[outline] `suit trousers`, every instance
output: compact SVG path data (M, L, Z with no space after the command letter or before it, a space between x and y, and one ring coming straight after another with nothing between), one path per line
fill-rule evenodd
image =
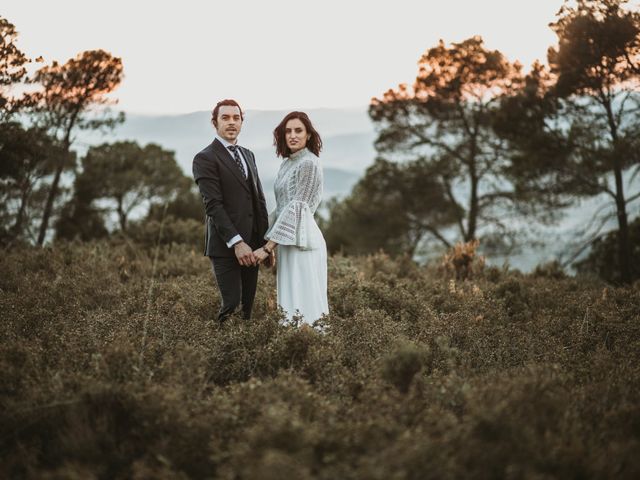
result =
M246 267L240 265L236 257L209 257L212 263L213 271L221 296L222 301L218 316L218 321L222 322L230 315L235 312L239 305L242 304L242 314L244 319L250 319L253 304L257 286L259 267L255 266ZM252 249L257 248L256 235L249 244Z

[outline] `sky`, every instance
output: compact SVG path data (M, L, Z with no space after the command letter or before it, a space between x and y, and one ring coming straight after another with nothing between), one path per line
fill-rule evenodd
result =
M4 0L0 14L14 24L19 33L17 44L31 59L41 55L47 63L56 60L63 62L85 50L104 49L123 60L125 79L112 96L118 99L118 108L130 113L157 114L177 114L210 109L221 98L236 98L245 109L286 109L366 107L372 98L401 83L412 83L417 73L417 63L421 55L441 39L447 43L458 42L475 35L483 36L487 48L500 50L511 60L519 60L526 68L536 59L546 62L546 49L557 41L549 25L562 4L562 0L230 0L182 0L178 1L118 0L98 2L87 0Z

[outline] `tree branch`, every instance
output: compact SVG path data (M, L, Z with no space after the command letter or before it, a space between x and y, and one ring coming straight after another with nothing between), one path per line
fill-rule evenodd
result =
M630 57L629 58L629 53L627 49L625 47L624 52L624 56L627 61L628 65L634 73L639 74L640 74L640 67L634 64Z
M452 246L450 242L434 227L429 225L423 225L422 228L423 228L430 233L444 244L447 248L451 248Z
M631 96L633 92L632 91L628 91L624 96L617 111L615 115L617 124L620 125L622 122L622 116L624 113L624 106L626 102Z
M449 147L446 143L440 142L435 141L425 136L419 131L415 128L411 128L412 133L419 139L421 143L442 149L462 162L465 162L466 160L458 151ZM420 143L416 144L413 144L412 147L420 145Z
M479 198L479 204L480 208L484 208L489 205L495 200L499 198L503 198L512 201L514 200L515 193L511 191L497 191L481 195Z
M569 266L597 239L602 237L607 232L601 233L602 227L603 229L609 219L615 215L605 216L601 221L600 224L593 235L588 239L571 255L569 259L561 261L561 265L564 269Z
M634 195L630 197L629 197L625 200L625 204L628 204L640 198L640 192L639 192Z
M463 222L463 215L459 214L464 210L457 201L453 193L449 180L443 177L443 185L444 183L446 193L450 201L452 202L456 209L456 214L458 226L460 230L461 235L464 239L466 237L466 233Z

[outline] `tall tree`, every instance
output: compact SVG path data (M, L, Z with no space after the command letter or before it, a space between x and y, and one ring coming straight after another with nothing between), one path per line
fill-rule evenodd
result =
M34 105L34 111L39 114L39 121L60 141L64 151L69 152L74 139L73 135L76 130L87 129L111 128L118 122L123 121L123 115L114 115L106 108L96 108L112 103L106 95L111 92L119 85L123 77L122 60L102 50L93 50L84 52L62 65L55 62L38 70L32 80L43 87L28 98ZM45 205L37 241L41 245L45 239L55 200L59 193L60 178L67 165L70 155L60 159L56 166L54 175Z
M24 128L16 119L20 118L17 114L24 110L27 105L26 97L15 94L16 87L23 85L27 82L27 72L26 67L30 60L16 45L17 33L15 26L0 16L0 234L3 243L9 243L15 240L32 240L32 227L40 212L45 183L43 179L52 173L52 166L63 154L54 139L40 128Z
M628 284L633 276L633 262L628 226L628 207L640 198L640 191L634 182L640 170L640 72L637 65L640 55L640 13L625 8L626 0L581 0L564 4L552 26L558 37L558 46L548 49L549 70L539 65L534 68L521 92L504 102L501 119L496 123L497 129L515 148L514 164L522 184L544 183L555 188L555 193L576 198L603 194L612 200L617 220L618 264L621 270L619 280ZM605 216L598 227L603 228L609 218ZM635 190L625 191L625 174L627 178L627 187Z
M360 254L371 253L381 249L394 255L407 253L413 255L424 235L430 233L436 236L440 234L435 227L450 225L459 213L451 210L451 204L447 201L441 186L430 172L430 164L424 160L411 161L403 163L390 162L379 158L367 170L364 176L356 185L349 196L341 201L332 200L329 205L330 220L323 227L329 250L334 252L339 250L347 254ZM440 238L443 243L449 247L447 238Z
M17 33L15 26L6 19L0 16L0 122L6 122L12 114L21 107L21 100L12 96L11 89L25 79L27 73L26 66L30 61L22 51L16 46Z
M443 41L426 52L419 61L419 72L412 88L402 84L397 90L389 90L379 99L374 97L368 112L380 131L375 145L381 157L396 160L420 159L429 167L423 169L430 181L437 181L442 198L432 206L439 209L446 201L448 211L454 214L449 225L455 227L459 239L467 241L477 238L480 227L507 232L511 228L506 221L508 211L517 211L519 215L541 213L549 210L536 203L533 192L515 190L509 181L509 160L504 141L494 134L492 118L499 104L499 99L514 92L523 80L519 63L511 63L498 51L486 49L480 37L474 37L447 47ZM427 225L424 231L445 245L449 244L441 223Z
M56 240L71 240L78 239L84 241L88 241L103 238L109 236L103 212L95 203L98 193L94 185L86 180L81 173L75 177L73 188L73 195L63 206L55 222L55 236Z
M160 221L163 216L170 216L175 219L182 220L191 219L201 223L204 218L202 204L202 198L196 185L190 177L184 176L175 186L175 197L166 206L160 203L152 204L147 216L147 220L155 220Z
M45 131L36 128L26 129L16 122L5 122L0 124L0 229L6 242L18 239L33 241L31 227L41 211L41 205L44 183L44 179L52 173L58 156L67 155Z
M104 144L90 148L82 161L82 173L77 177L76 188L77 192L91 192L93 202L109 200L114 206L106 209L117 214L121 231L126 231L130 213L136 208L144 206L151 207L154 203L171 201L186 182L185 177L175 159L174 152L166 150L155 144L149 144L142 148L136 142L118 142L111 144Z
M619 250L619 230L613 230L598 238L592 242L590 251L586 258L581 260L575 264L576 270L581 273L588 273L595 274L608 282L616 284L620 282L620 274L621 270L619 262L620 261ZM634 275L633 280L640 279L640 216L629 223L629 233L632 252L632 271Z

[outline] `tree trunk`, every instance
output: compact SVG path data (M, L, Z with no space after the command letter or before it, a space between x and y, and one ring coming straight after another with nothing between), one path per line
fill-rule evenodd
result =
M621 282L627 284L631 283L632 277L631 267L632 263L627 214L622 173L622 168L620 160L620 153L618 147L617 126L611 104L607 97L603 97L607 100L603 102L607 115L613 147L613 169L616 188L615 197L618 225L618 260L620 268Z
M122 203L122 199L118 198L117 201L118 204L117 211L119 217L119 221L121 229L122 232L126 232L127 217L127 213L124 211Z
M53 208L53 203L58 193L58 188L61 176L65 166L66 161L69 156L71 143L71 132L75 125L75 121L77 116L77 112L72 118L69 124L66 128L63 144L64 147L62 155L60 157L60 161L57 166L53 182L47 198L37 241L37 245L42 246L47 232L49 221Z
M631 283L632 279L631 264L632 266L631 252L629 236L628 221L626 209L626 204L624 196L622 173L619 167L617 159L615 160L616 167L614 171L615 175L616 189L616 206L619 232L618 233L618 259L620 266L621 281L626 284Z
M479 208L478 187L479 180L477 175L476 166L476 159L477 149L474 136L472 142L469 163L470 187L470 194L468 224L466 235L463 241L468 242L475 239L475 233L477 226L477 220Z
M471 180L471 192L469 213L468 220L468 225L467 234L465 238L465 243L475 239L476 236L475 233L477 227L478 207L478 196L477 192L478 184L478 180L473 176Z
M49 191L44 210L37 241L37 245L42 246L47 232L49 221L53 207L53 203L56 196L62 172L64 168L64 157L63 159L58 166L57 166L53 182Z
M16 216L16 220L12 228L13 233L15 237L19 237L22 232L22 227L24 220L25 212L29 194L31 189L27 186L23 185L20 206L18 212Z

